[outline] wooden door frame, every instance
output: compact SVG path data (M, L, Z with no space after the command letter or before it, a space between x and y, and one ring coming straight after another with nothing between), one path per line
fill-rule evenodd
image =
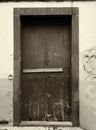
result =
M20 85L21 67L21 24L20 17L23 16L44 16L48 15L53 16L70 16L72 17L71 26L71 106L72 126L79 126L79 16L79 11L78 7L71 7L57 8L53 8L49 7L51 8L14 8L14 74L13 91L13 122L14 126L20 126L21 120L21 92Z

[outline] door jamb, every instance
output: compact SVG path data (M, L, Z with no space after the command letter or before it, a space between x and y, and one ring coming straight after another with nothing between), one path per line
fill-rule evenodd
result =
M38 16L42 15L44 16L48 15L52 16L56 15L61 16L68 15L66 16L70 15L72 18L71 24L72 28L71 35L71 77L71 103L72 109L71 107L72 122L73 126L79 126L79 16L79 11L78 7L70 7L66 8L14 8L14 73L13 90L13 125L16 126L20 126L21 120L21 94L20 85L21 67L21 28L20 17L23 16Z

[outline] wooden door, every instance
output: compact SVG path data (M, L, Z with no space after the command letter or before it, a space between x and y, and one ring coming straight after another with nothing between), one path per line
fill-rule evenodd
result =
M22 28L21 26L22 32L22 64L21 81L22 99L21 97L22 103L22 120L27 121L29 120L34 121L70 121L71 119L71 55L71 19L69 16L63 17L53 16L55 17L48 16L44 17L40 16L42 17L23 17L21 21L22 23Z

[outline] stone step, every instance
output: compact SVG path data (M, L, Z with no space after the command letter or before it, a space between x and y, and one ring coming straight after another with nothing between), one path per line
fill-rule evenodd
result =
M85 130L78 127L0 127L0 130Z

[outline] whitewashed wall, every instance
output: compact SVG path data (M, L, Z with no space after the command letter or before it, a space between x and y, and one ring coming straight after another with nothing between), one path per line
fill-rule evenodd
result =
M10 2L8 3L0 3L0 121L8 120L9 121L9 125L12 125L13 115L13 81L8 79L8 75L12 74L13 76L13 52L14 52L13 48L14 44L14 40L13 33L14 33L13 26L13 11L14 7L24 7L28 8L35 7L79 7L79 43L80 61L80 79L79 83L80 97L80 126L87 129L88 130L96 130L96 96L93 95L96 95L96 79L86 78L86 75L84 71L83 65L85 64L85 60L84 56L86 52L85 50L95 47L96 47L96 2L72 2L74 3L68 2L22 2L14 3ZM90 89L90 85L91 87L93 84L94 92Z

